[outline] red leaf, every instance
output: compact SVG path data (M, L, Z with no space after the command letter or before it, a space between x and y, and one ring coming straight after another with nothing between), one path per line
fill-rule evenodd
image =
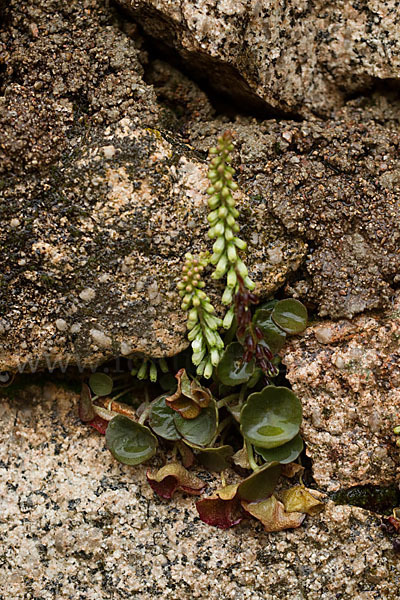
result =
M178 489L188 494L195 495L199 495L205 486L204 482L188 471L181 465L177 463L171 463L166 465L153 475L147 472L146 476L150 486L156 494L165 499L170 499Z
M245 515L241 505L240 500L237 496L237 485L231 485L217 491L214 496L200 500L195 504L201 520L207 524L223 529L229 528L241 522Z
M96 415L94 419L87 424L91 426L94 428L103 435L105 435L109 422L106 420Z

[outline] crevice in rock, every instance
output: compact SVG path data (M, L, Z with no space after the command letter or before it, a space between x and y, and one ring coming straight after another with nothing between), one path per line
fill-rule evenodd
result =
M304 119L297 113L287 113L274 108L253 92L247 83L234 67L204 54L185 51L180 53L167 41L173 38L173 25L166 20L165 16L155 10L139 21L148 23L154 18L153 32L158 32L159 36L150 35L146 29L118 4L112 2L113 7L120 16L120 26L124 32L129 31L129 22L137 28L143 41L143 47L148 57L148 62L142 64L145 70L144 79L148 83L150 68L155 60L161 60L179 71L186 77L195 83L206 95L216 112L216 116L224 116L231 120L238 116L251 116L261 120L271 119L300 121ZM166 26L162 29L160 23ZM163 104L163 97L159 99Z
M400 492L398 486L394 484L389 486L377 486L368 484L366 485L355 486L337 491L330 494L330 499L339 505L347 505L356 506L383 515L390 515L395 507L400 506Z

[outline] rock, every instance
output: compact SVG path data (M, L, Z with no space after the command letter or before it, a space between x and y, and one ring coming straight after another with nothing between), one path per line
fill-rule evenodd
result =
M346 97L371 87L377 79L398 78L400 73L397 3L393 0L383 3L311 3L292 0L283 4L273 4L266 0L253 0L249 2L234 0L203 0L199 2L184 0L178 4L167 0L117 0L121 5L132 14L150 36L177 50L185 63L201 77L222 92L234 97L240 105L257 107L264 102L264 112L271 109L308 116L312 113L329 115L332 110L342 105Z
M240 120L231 126L236 133L239 156L240 182L244 191L252 200L253 214L250 218L258 220L257 211L267 207L269 213L274 219L274 228L280 232L277 242L270 241L269 250L280 250L279 238L288 233L293 240L304 241L309 249L302 269L296 275L296 279L287 289L287 294L297 297L311 307L317 307L320 316L349 317L366 310L388 306L400 268L400 255L398 251L400 236L400 205L397 199L400 192L400 182L396 177L400 169L399 150L400 104L389 97L376 96L361 103L350 103L327 122L316 120L301 122L268 120L258 123ZM191 143L197 147L207 147L219 125L215 121L191 126ZM290 143L283 136L290 133ZM382 174L387 174L388 179L382 180ZM389 122L383 125L386 114ZM258 224L262 228L262 216Z
M30 596L46 600L88 597L88 589L92 597L117 600L128 597L144 600L154 597L176 600L197 598L271 600L282 598L317 600L333 600L339 598L397 597L399 564L390 540L381 530L378 519L373 513L357 508L328 503L324 512L315 517L308 517L299 529L267 535L256 522L246 521L233 529L224 531L207 526L199 520L192 497L178 495L169 503L155 497L145 479L146 466L132 468L117 463L104 447L104 437L77 420L77 395L48 382L43 389L38 386L19 391L18 396L0 401L2 429L0 476L0 538L4 556L0 569L0 595L20 600ZM213 489L220 482L203 470L199 474Z
M61 2L40 0L29 6L19 0L12 0L7 7L7 18L0 42L1 61L8 66L2 75L0 171L0 248L0 370L18 371L62 367L70 363L93 366L116 355L142 354L157 357L175 354L187 345L184 320L175 286L185 252L209 249L206 215L206 151L224 129L232 128L237 136L234 164L243 193L239 197L241 236L249 242L248 261L260 297L270 296L290 278L286 293L302 299L322 316L340 317L387 306L400 270L398 247L400 178L399 145L400 104L397 98L379 93L372 99L353 101L326 122L315 118L301 122L289 120L256 121L251 117L239 117L232 121L217 113L203 90L178 71L158 60L150 64L135 25L118 15L105 0L89 0L90 9L77 0ZM218 285L210 286L210 294L217 305L221 294Z
M393 430L400 420L400 294L397 293L392 307L385 314L356 317L353 321L323 322L324 335L321 341L321 325L316 324L308 328L305 334L290 344L284 355L283 360L287 367L287 377L303 404L304 418L302 427L308 455L312 461L313 476L319 487L330 491L358 485L392 485L400 476L400 453Z

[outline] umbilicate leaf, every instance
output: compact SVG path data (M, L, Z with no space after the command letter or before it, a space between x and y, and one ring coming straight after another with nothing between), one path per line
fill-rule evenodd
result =
M303 331L307 326L307 309L301 302L295 299L290 298L288 299L282 300L277 303L274 308L271 316L276 325L277 325L286 332L290 334L297 334Z
M245 479L239 484L237 492L239 497L243 500L250 502L257 502L266 499L272 494L276 487L280 474L280 465L275 463L276 464L270 464L260 468Z
M240 522L244 517L244 513L237 495L237 485L230 485L216 491L211 497L202 499L196 502L196 506L201 520L209 525L215 526L222 529L226 529Z
M298 434L290 441L278 447L269 449L257 447L255 447L255 451L268 463L273 462L277 462L281 464L285 464L293 462L299 456L303 449L303 441L300 435Z
M89 380L89 384L91 389L95 395L100 396L105 396L109 395L112 391L113 387L113 382L112 378L104 373L95 373L90 376Z
M242 345L237 342L229 344L222 356L217 368L217 376L222 383L229 386L236 386L247 382L253 374L255 366L255 362L254 359L247 363L243 361L244 350Z
M211 471L219 472L227 469L230 465L229 459L233 454L233 449L230 445L225 445L215 448L198 448L197 457L198 461L206 468Z
M322 511L324 507L324 503L320 500L326 496L317 490L309 490L302 485L298 485L282 492L282 498L286 511L290 513L296 511L309 514L313 516Z
M199 415L193 419L185 419L178 413L176 413L174 419L176 428L182 437L190 443L193 444L204 447L209 445L214 437L218 426L218 413L215 402L213 399L206 408L202 409Z
M149 472L145 475L153 491L163 498L170 499L174 495L175 491L179 490L192 495L199 495L206 484L200 479L188 471L181 465L177 463L170 463L158 470L154 475Z
M175 375L178 383L176 391L173 395L166 397L166 404L172 409L177 412L185 419L193 419L199 416L202 407L209 404L211 397L211 393L207 389L202 387L196 380L191 380L188 376L185 369L181 368Z
M122 415L118 415L109 422L106 433L106 442L107 446L113 455L119 462L130 465L136 465L144 462L154 455L158 444L157 439L148 428Z
M274 532L292 528L296 528L300 526L306 516L298 512L289 513L285 512L284 505L275 498L275 496L272 496L264 501L257 503L250 503L242 501L242 505L245 510L255 518L261 521L264 526L266 532Z
M295 437L299 431L302 418L302 407L300 402L293 392L287 388L283 387L267 386L262 391L251 394L242 408L240 418L242 434L246 440L255 446L268 449L277 447L287 443Z
M267 344L273 354L279 352L285 343L286 339L286 333L274 323L271 317L271 311L267 310L260 310L260 309L255 312L253 319L253 324L261 329L264 336L264 340Z
M172 441L176 441L181 437L177 431L174 419L176 412L167 405L165 401L166 396L162 395L154 400L151 404L149 419L149 424L151 428L156 434L165 439Z

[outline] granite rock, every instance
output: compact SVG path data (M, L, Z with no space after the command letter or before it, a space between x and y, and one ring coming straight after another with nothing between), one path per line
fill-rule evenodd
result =
M236 133L234 164L238 171L241 235L249 244L248 263L260 297L266 297L290 279L285 292L300 298L323 316L341 317L388 305L399 276L399 142L400 104L395 94L377 93L373 98L351 101L328 121L258 120L250 117L219 115L204 91L177 70L158 60L150 62L135 24L120 15L105 0L12 2L7 4L6 19L0 38L1 85L0 206L0 370L33 370L66 366L70 362L91 366L118 354L172 355L186 347L184 317L174 288L185 251L210 248L206 238L206 150L227 127ZM221 295L218 286L209 289L215 303Z
M325 321L311 325L303 336L294 341L285 352L283 360L287 367L287 376L294 390L302 401L304 414L302 429L307 446L307 453L312 462L313 475L317 483L322 489L330 491L357 485L390 485L399 480L400 472L400 455L393 429L400 421L400 295L397 294L391 308L382 315L360 316L351 321L343 320L337 322Z
M185 252L207 249L206 154L198 152L171 134L159 130L164 118L162 105L157 103L153 87L144 83L142 61L147 61L134 27L123 26L106 2L37 2L26 5L15 0L8 5L8 17L2 37L2 59L7 66L5 70L0 125L5 139L0 148L1 179L0 194L1 233L0 328L0 371L64 367L71 362L92 366L110 357L129 353L163 356L175 354L186 346L184 317L175 288ZM250 266L262 294L269 294L280 286L306 255L304 241L281 238L282 258L279 264L268 259L268 249L285 232L272 226L274 222L265 209L261 211L264 227L255 243L250 243ZM244 223L243 235L250 240L259 223ZM243 196L241 203L245 208L251 201ZM213 298L219 290L214 286Z
M171 2L167 0L117 0L121 5L131 13L149 35L176 49L183 60L204 79L221 91L229 94L243 105L256 106L264 102L264 109L309 115L313 113L326 115L343 104L346 97L371 87L379 79L398 79L400 71L399 15L396 0L364 2L314 2L291 0L272 4L269 0L223 0L211 0Z
M77 395L48 382L43 388L33 386L0 403L2 427L0 475L0 538L2 547L0 569L0 599L82 600L134 598L144 600L155 597L176 600L199 598L242 600L308 599L313 600L396 598L400 573L398 560L392 549L392 541L381 531L379 517L365 510L328 503L324 512L315 517L308 517L299 529L270 534L265 533L261 525L247 521L230 530L223 531L207 526L198 519L192 497L177 496L170 502L159 501L145 481L146 467L127 467L116 462L104 447L104 437L77 421ZM203 470L198 473L211 489L220 484Z

